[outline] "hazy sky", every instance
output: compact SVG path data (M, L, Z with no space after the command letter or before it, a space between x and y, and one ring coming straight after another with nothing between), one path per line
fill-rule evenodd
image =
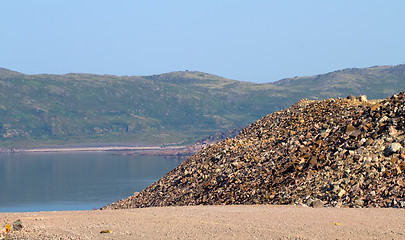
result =
M367 67L375 65L395 65L405 63L405 0L338 0L334 1L318 0L275 1L269 0L258 1L234 0L142 0L0 0L0 66L28 74L47 73L63 74L72 72L123 75L149 75L181 70L198 70L237 80L257 82L269 82L289 77L313 75L351 67Z

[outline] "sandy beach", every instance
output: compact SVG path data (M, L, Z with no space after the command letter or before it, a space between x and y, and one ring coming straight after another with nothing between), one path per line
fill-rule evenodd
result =
M108 210L45 212L17 213L0 213L1 235L4 240L6 224L21 219L23 226L23 231L13 231L8 235L13 239L405 239L405 209L359 208L312 208L301 206L285 206L257 205L255 206L202 206L170 207L121 210ZM107 229L108 234L100 232Z

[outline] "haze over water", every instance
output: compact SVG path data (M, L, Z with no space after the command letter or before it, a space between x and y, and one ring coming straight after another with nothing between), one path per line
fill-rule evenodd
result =
M87 210L94 209L127 197L145 188L163 176L181 163L182 159L174 158L166 158L162 156L125 156L112 152L82 153L46 153L24 154L0 154L0 212L50 211L71 210Z

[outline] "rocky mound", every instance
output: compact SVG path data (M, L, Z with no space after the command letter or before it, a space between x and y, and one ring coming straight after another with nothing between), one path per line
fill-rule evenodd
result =
M365 97L342 99L331 99L320 101L302 100L288 109L272 113L246 128L235 138L225 140L202 150L140 193L103 208L128 208L158 206L211 204L304 204L312 206L383 207L405 207L405 152L404 148L405 94L401 93L384 100L367 101Z

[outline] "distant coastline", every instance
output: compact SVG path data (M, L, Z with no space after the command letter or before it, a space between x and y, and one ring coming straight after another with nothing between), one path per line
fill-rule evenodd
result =
M73 146L47 147L25 148L0 149L0 153L52 153L75 152L105 152L109 151L116 152L123 155L150 155L173 156L190 156L194 154L203 148L208 146L213 142L205 142L203 143L197 143L189 145L182 145L160 146Z
M90 152L111 151L151 151L174 150L178 149L182 149L185 147L183 146L128 146L89 146L85 147L49 147L27 148L1 149L0 153L34 153L57 152Z

